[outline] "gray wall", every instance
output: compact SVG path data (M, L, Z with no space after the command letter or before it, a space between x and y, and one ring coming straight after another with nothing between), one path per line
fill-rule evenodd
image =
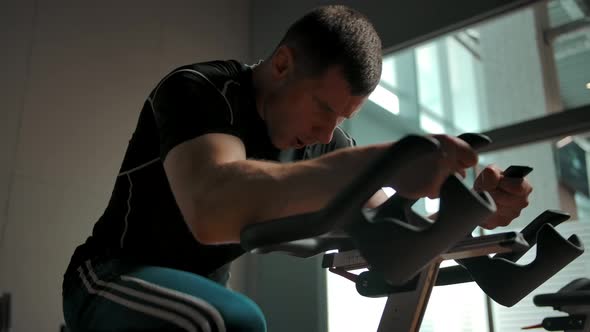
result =
M128 140L134 128L139 110L146 95L160 77L175 66L186 63L217 58L245 59L248 55L249 2L245 1L219 0L215 1L180 0L168 1L116 1L82 2L59 0L8 0L0 2L0 99L2 103L0 110L0 273L0 291L10 291L13 295L13 332L56 331L62 321L61 304L61 277L75 246L84 241L106 204Z

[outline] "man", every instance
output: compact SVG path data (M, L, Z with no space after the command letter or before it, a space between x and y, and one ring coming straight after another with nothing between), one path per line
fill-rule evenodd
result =
M365 16L343 6L328 6L316 9L294 23L269 58L252 68L235 61L218 61L182 66L164 77L149 95L140 114L137 127L130 142L109 204L87 241L76 249L64 278L64 315L72 331L266 331L265 320L259 308L249 299L223 287L228 277L229 263L243 253L239 241L241 229L249 224L319 209L362 169L393 143L354 147L354 141L337 126L356 114L378 83L381 72L381 41ZM408 197L436 196L445 177L477 164L477 156L464 141L438 134L443 153L432 160L422 185L395 188ZM489 190L498 204L498 212L484 225L489 228L509 224L526 204L531 188L527 181L504 178L499 170L489 166L475 182L480 190ZM367 204L375 207L383 201L383 193L377 193Z

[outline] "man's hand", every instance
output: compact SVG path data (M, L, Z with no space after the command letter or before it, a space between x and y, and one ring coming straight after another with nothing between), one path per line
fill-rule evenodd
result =
M404 171L398 175L393 186L402 196L409 198L420 198L424 197L435 198L439 196L441 187L447 178L452 174L459 173L465 176L465 170L477 164L478 157L475 151L464 141L456 137L445 135L432 135L431 137L437 140L440 144L440 149L439 153L433 153L404 164Z
M521 211L529 204L528 198L533 189L530 183L524 178L516 178L504 176L502 171L494 165L489 165L479 175L475 181L474 185L474 189L478 191L488 191L496 203L497 210L481 227L488 229L493 229L499 226L507 226L516 218L520 215Z

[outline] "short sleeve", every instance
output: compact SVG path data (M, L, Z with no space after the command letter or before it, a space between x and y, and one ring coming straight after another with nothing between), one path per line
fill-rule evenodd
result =
M351 147L355 147L357 144L355 140L345 131L339 127L337 127L334 132L334 134L331 142L330 145L332 145L332 150L336 150L342 148Z
M194 70L186 69L173 72L163 79L154 91L150 99L156 125L160 139L160 157L164 160L169 151L177 145L193 138L210 133L225 133L240 137L238 132L233 125L233 116L231 108L224 95L217 88L211 80L201 73Z

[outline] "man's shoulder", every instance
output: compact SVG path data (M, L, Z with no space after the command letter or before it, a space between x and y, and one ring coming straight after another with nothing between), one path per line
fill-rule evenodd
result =
M238 80L249 67L243 63L236 60L215 60L213 61L201 62L183 65L172 70L168 75L184 72L198 79L202 78L216 84L222 84L228 80Z
M235 85L239 86L247 82L248 75L251 67L236 60L213 60L215 61L199 62L180 66L173 69L163 76L150 93L150 97L153 99L163 85L166 83L173 86L202 86L206 88L213 87L224 94L229 85Z

